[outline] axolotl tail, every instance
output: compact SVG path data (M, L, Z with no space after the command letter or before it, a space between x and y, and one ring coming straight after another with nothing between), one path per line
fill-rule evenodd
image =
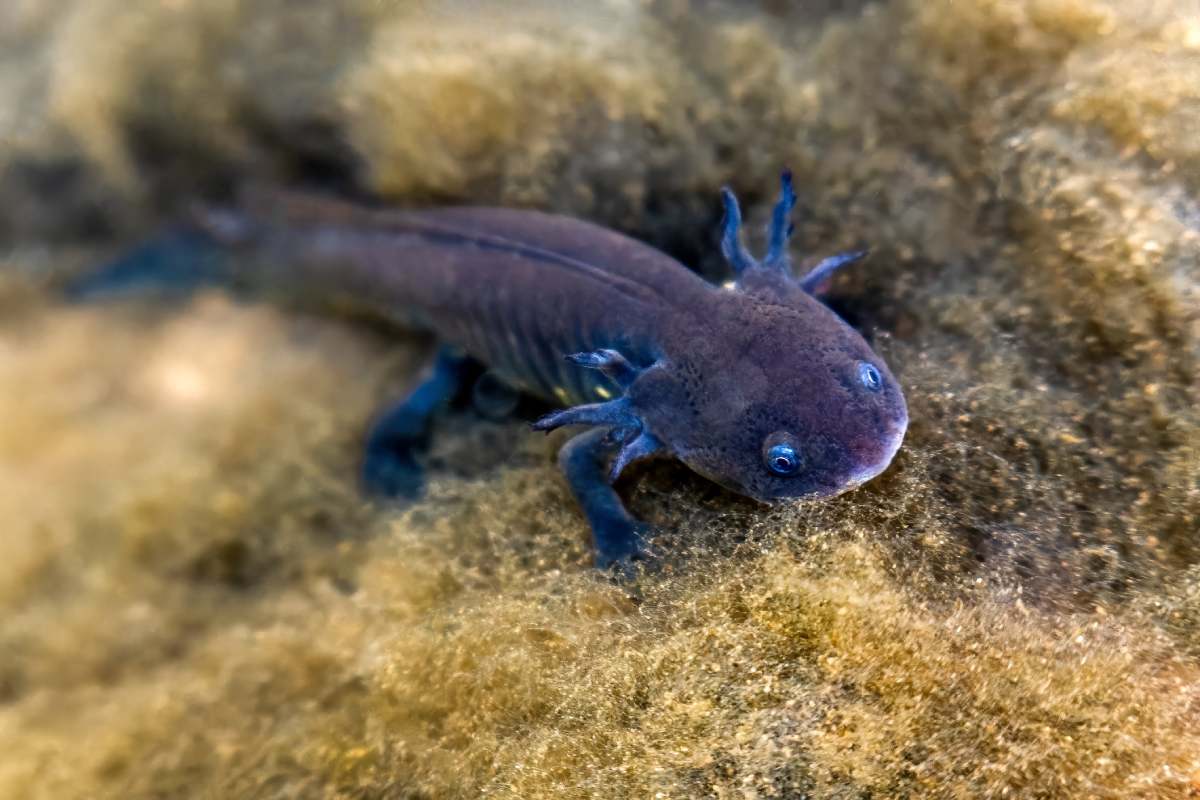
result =
M192 204L178 222L114 259L70 278L61 288L62 295L70 301L83 302L142 298L177 300L185 299L201 289L212 287L253 298L269 295L273 300L296 301L284 289L293 282L285 279L279 262L286 262L292 253L270 246L270 236L264 237L264 222L277 224L295 221L300 231L315 217L319 219L323 200L253 184L241 188L230 205ZM293 231L286 231L282 241L303 239Z
M372 319L411 328L426 328L415 309L407 308L405 293L387 292L387 275L405 269L404 241L391 241L372 207L321 197L253 187L243 190L231 206L194 206L184 220L113 260L75 277L62 286L63 297L78 302L136 299L183 300L202 288L215 287L249 301L265 301L297 310Z
M165 232L113 260L70 279L62 288L62 294L68 300L82 302L144 296L183 298L204 287L230 285L231 279L228 250L207 232L193 226L178 226Z

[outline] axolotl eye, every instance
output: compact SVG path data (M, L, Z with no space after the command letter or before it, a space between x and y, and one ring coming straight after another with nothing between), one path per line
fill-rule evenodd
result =
M858 375L861 383L868 391L877 392L881 390L883 386L883 379L881 374L875 366L867 362L860 362L858 368Z
M763 456L766 465L771 472L781 476L789 476L798 472L803 466L804 461L797 445L792 437L785 433L775 433L766 438L763 448Z

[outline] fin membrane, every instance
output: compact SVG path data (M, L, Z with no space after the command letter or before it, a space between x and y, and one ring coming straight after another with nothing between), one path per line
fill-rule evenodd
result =
M62 295L70 301L83 302L145 296L183 298L206 286L221 285L229 282L229 263L225 249L207 234L193 229L173 229L139 246L113 261L76 277L63 286Z

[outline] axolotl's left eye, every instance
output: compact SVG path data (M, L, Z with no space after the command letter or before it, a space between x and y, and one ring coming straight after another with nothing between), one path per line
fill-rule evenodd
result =
M770 471L781 476L789 476L798 472L803 466L804 460L794 439L786 433L775 433L766 438L763 448L763 457L766 465Z

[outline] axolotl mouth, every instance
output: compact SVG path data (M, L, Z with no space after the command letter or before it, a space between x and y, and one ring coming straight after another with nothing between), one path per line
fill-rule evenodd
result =
M889 433L887 444L874 461L852 473L849 479L841 490L835 493L840 494L857 488L876 477L887 469L902 445L906 434L908 421L906 417L892 427Z

